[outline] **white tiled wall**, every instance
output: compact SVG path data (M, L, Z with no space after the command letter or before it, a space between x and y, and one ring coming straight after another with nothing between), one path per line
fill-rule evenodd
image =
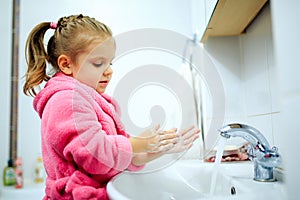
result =
M273 115L280 113L279 94L278 70L275 65L273 53L274 52L273 45L270 7L266 6L262 11L253 24L247 29L246 34L240 37L242 51L242 56L243 80L245 95L245 100L247 120L249 124L253 125L263 133L268 140L270 144L278 146L278 144L274 144L274 134L276 134L273 130Z
M218 129L222 127L224 124L234 122L245 122L244 90L241 78L242 71L240 59L240 46L238 37L218 37L214 38L208 38L207 42L204 45L205 50L206 50L219 73L221 77L223 85L225 97L225 111L224 115L225 117L224 122L217 127L205 126L209 129L205 130L206 136L206 145L206 151L210 151L217 143L218 136L219 134ZM206 123L210 123L214 117L211 112L205 113L206 119ZM222 99L218 99L214 104L219 104ZM209 102L213 100L209 97L206 102ZM240 143L240 139L235 139L234 140ZM211 106L215 109L217 109L216 105ZM212 137L216 141L210 141ZM207 134L215 134L215 136L209 135ZM231 140L227 142L233 142ZM212 128L215 130L210 130Z
M221 77L223 84L225 95L225 114L228 119L240 118L244 115L243 88L241 82L241 77L242 69L240 65L239 38L235 37L228 37L224 38L209 38L207 42L204 46L206 50L210 56ZM207 113L207 117L211 117L211 113Z
M299 169L300 162L299 159L299 150L298 150L300 138L299 124L300 102L300 83L299 78L300 70L299 66L300 28L298 24L300 15L299 13L300 1L296 0L279 1L271 1L271 4L274 45L276 62L279 68L280 74L279 72L282 107L282 113L279 117L275 117L276 127L279 134L275 134L275 141L278 141L283 147L285 165L287 174L287 184L289 199L294 200L299 199L300 194Z
M274 52L272 30L272 24L270 6L267 5L243 35L234 37L227 37L209 38L205 44L204 47L210 56L221 75L226 96L225 103L226 106L224 124L234 122L245 123L255 127L263 133L269 142L271 146L275 145L280 148L282 146L280 141L281 135L277 129L279 117L281 110L280 92L278 75L279 71L274 59ZM207 118L211 119L211 114L207 112ZM240 140L235 141L240 142Z

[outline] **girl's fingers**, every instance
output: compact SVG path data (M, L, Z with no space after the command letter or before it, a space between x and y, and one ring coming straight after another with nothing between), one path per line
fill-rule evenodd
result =
M160 141L165 140L176 138L180 137L177 135L179 134L173 133L169 133L165 134L159 134L158 136Z
M150 147L148 152L168 152L166 151L175 152L180 152L190 148L192 146L194 141L199 137L199 133L200 131L199 129L195 130L193 130L194 126L191 126L183 131L179 134L177 133L177 129L172 129L163 131L159 131L155 132L158 133L152 138L150 144L149 142L149 147Z
M158 131L160 127L160 124L157 124L154 128L155 131Z
M196 134L197 136L200 131L198 128L197 130L191 131L182 136L182 139L185 140L195 136Z
M159 142L164 144L167 143L174 143L174 141L177 141L179 137L180 136L176 133L177 129L173 128L175 129L172 129L164 131L159 132L157 136L159 138L158 141Z
M193 135L193 136L188 138L183 141L183 145L191 144L200 136L198 135Z
M168 151L174 147L174 143L167 143L157 146L154 147L149 150L148 152L152 153L163 152Z
M181 131L180 135L181 133L181 136L184 136L185 135L195 127L193 126L190 127L182 131Z
M173 147L179 140L178 134L174 133L169 133L165 132L161 134L159 134L155 136L150 140L149 139L148 146L149 152L156 152L165 150Z

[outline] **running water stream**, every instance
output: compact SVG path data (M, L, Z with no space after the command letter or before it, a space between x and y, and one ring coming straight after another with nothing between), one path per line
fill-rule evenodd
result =
M211 179L210 194L211 197L214 193L216 185L217 178L219 170L219 167L221 163L221 161L223 154L224 149L226 142L227 139L224 137L220 137L218 142L216 156L215 155L215 160L214 167Z

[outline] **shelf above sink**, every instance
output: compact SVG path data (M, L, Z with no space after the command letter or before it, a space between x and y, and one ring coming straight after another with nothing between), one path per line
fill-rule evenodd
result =
M268 1L269 0L218 0L215 7L207 26L202 37L201 42L205 43L208 37L225 36L231 36L240 35L244 33L247 27L248 27Z

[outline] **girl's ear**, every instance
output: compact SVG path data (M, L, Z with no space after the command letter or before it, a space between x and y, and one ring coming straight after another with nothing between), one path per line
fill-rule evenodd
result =
M73 71L71 65L71 61L69 57L65 55L60 55L58 58L58 65L61 71L67 75L71 75Z

